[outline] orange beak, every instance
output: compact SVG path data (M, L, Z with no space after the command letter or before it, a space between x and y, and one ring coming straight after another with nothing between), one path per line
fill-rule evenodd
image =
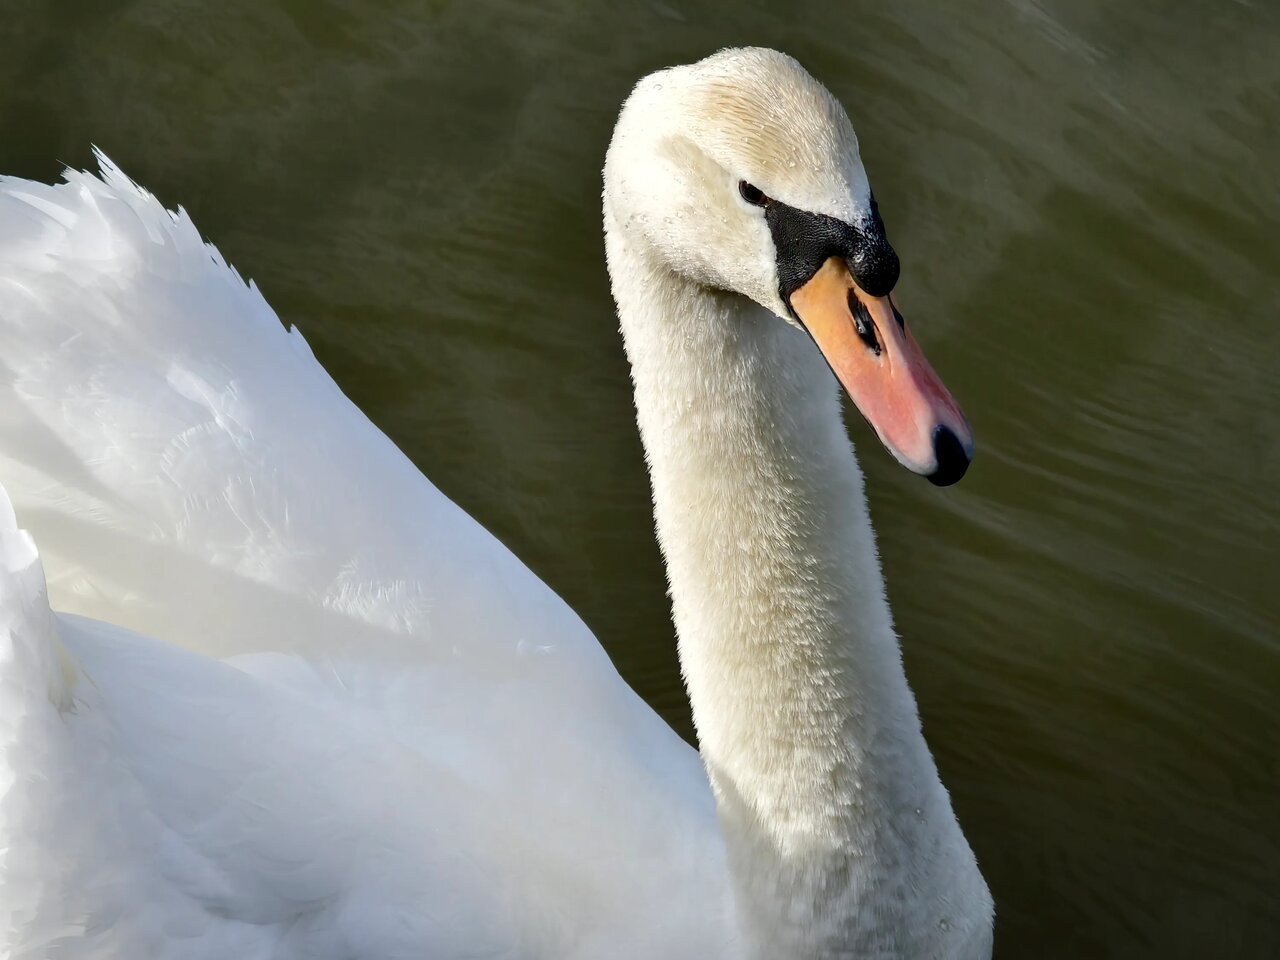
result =
M973 453L973 435L966 418L927 360L889 297L871 297L857 285L842 257L832 257L789 299L792 308L807 329L855 405L878 434L879 438L901 464L941 486L956 482L964 475Z

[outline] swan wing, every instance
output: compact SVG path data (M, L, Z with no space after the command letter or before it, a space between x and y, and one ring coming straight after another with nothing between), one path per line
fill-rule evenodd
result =
M48 589L31 541L5 512L3 616L11 620L10 653L0 655L0 857L0 900L19 939L15 954L42 955L55 940L65 956L382 956L647 956L713 956L724 945L726 873L709 790L697 758L624 683L582 620L503 546L446 498L341 394L295 330L285 330L254 286L243 282L181 212L170 213L101 156L102 176L71 172L56 186L0 178L0 479L41 549Z
M58 186L0 177L0 473L21 519L40 542L55 608L101 619L217 656L266 650L336 651L371 645L408 658L471 657L498 669L501 662L551 647L580 660L605 659L596 641L574 613L502 545L436 489L346 397L318 364L297 329L286 330L253 284L247 284L198 233L185 211L169 212L100 154L101 177L70 171Z
M325 665L287 654L248 655L227 663L82 616L55 614L49 609L40 562L31 536L0 520L0 956L155 957L157 959L706 956L716 949L714 852L708 857L703 829L681 811L660 776L639 777L629 760L560 782L537 776L542 750L517 736L507 757L474 756L493 732L483 715L442 747L447 731L411 712L403 723L407 702L438 686L434 672L421 664L394 669ZM649 809L654 843L642 845L597 805L623 784ZM604 790L584 790L581 776L604 774Z

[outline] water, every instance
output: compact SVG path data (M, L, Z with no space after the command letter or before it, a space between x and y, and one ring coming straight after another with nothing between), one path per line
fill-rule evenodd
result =
M848 105L891 237L904 261L900 298L928 352L976 425L980 456L962 485L940 492L897 468L853 416L908 668L943 775L998 902L998 957L1272 957L1280 955L1280 514L1280 235L1280 8L1271 3L1037 0L820 4L522 2L260 2L0 0L0 170L49 179L63 162L87 166L93 141L169 204L181 204L289 321L300 325L340 384L441 487L498 534L586 617L626 676L677 729L690 736L623 356L609 299L599 229L599 169L616 109L637 76L732 43L763 43L793 52Z

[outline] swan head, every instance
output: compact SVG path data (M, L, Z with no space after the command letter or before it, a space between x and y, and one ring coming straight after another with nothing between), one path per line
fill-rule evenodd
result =
M696 63L656 72L639 82L621 112L605 165L606 212L630 242L642 246L673 272L701 286L745 296L810 336L849 396L899 463L941 485L955 482L966 472L973 450L972 432L962 411L925 358L892 295L900 272L859 155L857 137L842 105L793 59L770 49L727 49Z

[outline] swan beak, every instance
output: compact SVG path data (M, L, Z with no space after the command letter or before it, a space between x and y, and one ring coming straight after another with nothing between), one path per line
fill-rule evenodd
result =
M882 442L900 463L939 486L951 485L963 476L973 455L973 435L966 418L927 360L889 296L873 297L859 287L842 257L832 257L790 297L790 306L810 334L855 405L877 433Z

